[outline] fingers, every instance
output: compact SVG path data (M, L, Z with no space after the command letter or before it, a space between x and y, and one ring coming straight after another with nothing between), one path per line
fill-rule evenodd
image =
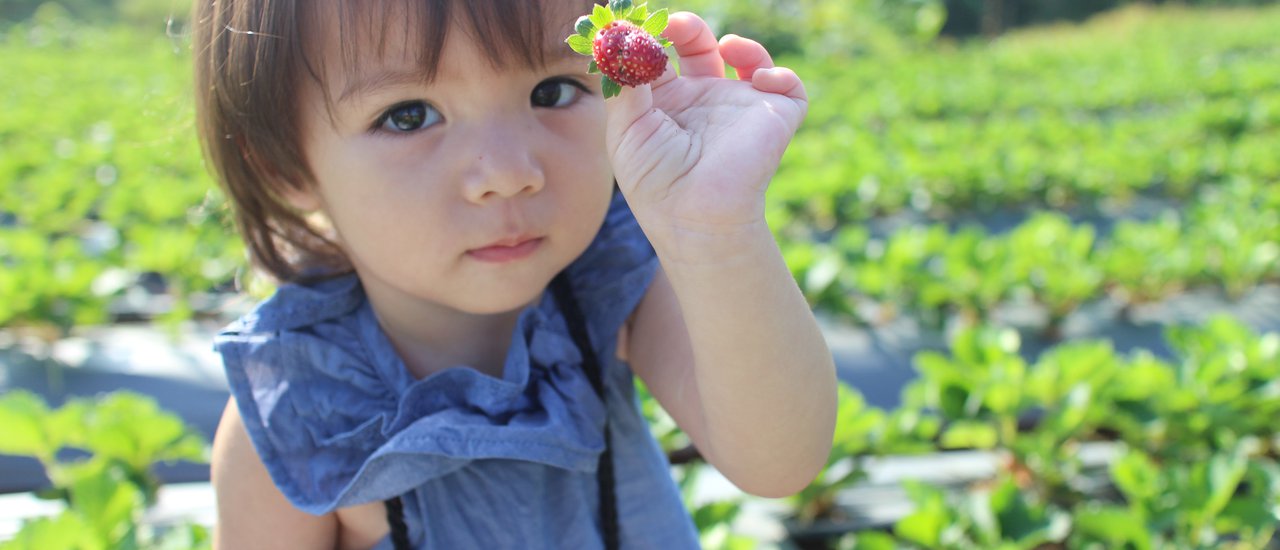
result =
M724 61L721 55L720 46L710 28L698 15L687 12L678 12L670 15L667 27L663 34L673 45L678 55L682 76L705 77L725 77Z
M720 41L720 49L723 60L737 72L740 80L751 82L754 88L764 92L784 95L794 99L807 100L807 95L802 82L791 68L775 67L773 60L765 47L756 41L730 34L723 37Z
M773 61L767 50L758 42L735 35L725 35L719 42L720 52L724 62L736 70L740 80L750 81L755 71L774 67Z
M793 70L783 67L760 69L755 72L751 81L753 87L763 92L783 95L795 100L808 101L807 93L799 76Z
M607 140L621 134L638 119L653 110L653 99L652 88L648 86L640 86L638 87L623 87L618 96L605 102L607 121L606 126Z

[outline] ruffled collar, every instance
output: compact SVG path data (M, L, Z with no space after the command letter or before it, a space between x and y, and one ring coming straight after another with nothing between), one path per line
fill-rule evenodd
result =
M302 510L315 513L396 496L478 459L518 459L569 470L592 472L604 446L601 433L605 410L580 368L582 356L568 335L567 325L548 293L521 313L513 333L501 380L462 366L446 369L418 381L412 377L382 331L356 277L348 276L309 286L288 285L218 336L215 347L222 353L243 420L277 486Z

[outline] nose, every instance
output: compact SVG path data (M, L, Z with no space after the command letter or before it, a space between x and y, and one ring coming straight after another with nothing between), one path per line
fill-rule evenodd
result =
M534 194L541 190L545 183L545 176L539 161L536 142L524 131L508 126L493 126L485 131L472 150L473 157L465 177L464 192L468 200L477 203L487 202L492 200Z

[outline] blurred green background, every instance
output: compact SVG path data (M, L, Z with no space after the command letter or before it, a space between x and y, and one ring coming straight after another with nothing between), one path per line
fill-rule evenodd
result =
M865 478L860 457L984 448L1008 457L975 509L958 508L928 487L909 490L916 512L897 524L875 526L859 547L1177 547L1265 544L1280 489L1271 412L1280 411L1278 340L1280 318L1280 5L1265 1L954 0L690 0L667 7L697 11L719 30L759 39L804 78L812 100L809 116L790 148L771 188L769 218L799 283L823 322L880 343L907 335L898 372L843 370L841 441L832 457L833 470L797 501L791 514L808 522L836 514L834 496ZM227 222L225 204L202 164L193 126L187 3L170 0L6 0L0 4L0 323L0 348L25 349L31 339L50 346L89 327L124 324L176 328L194 320L218 324L248 301L243 251ZM1066 448L1098 439L1151 453L1126 455L1110 472L1111 500L1071 489L1081 475ZM740 502L691 504L712 547L752 544L727 530ZM646 402L665 443L677 448L681 436ZM48 411L13 401L0 414L39 416ZM1121 381L1150 392L1108 394ZM856 538L831 537L822 544L852 546Z
M1233 299L1277 275L1271 191L1280 169L1275 153L1280 114L1275 61L1276 10L1265 2L1148 3L985 0L876 0L773 2L691 0L678 8L696 10L719 28L758 38L803 75L815 100L771 191L771 219L816 307L858 323L878 320L908 309L936 326L955 313L980 321L997 305L1029 292L1059 324L1080 304L1106 293L1137 305L1194 287L1220 287ZM0 326L43 327L53 339L79 325L134 319L180 320L217 312L220 297L243 267L242 253L226 224L224 204L203 167L193 131L185 3L168 0L69 0L60 4L10 0L0 6L0 102L0 255ZM1097 222L1075 247L1040 246L1019 250L1017 241L1059 241L1084 221ZM954 251L980 242L979 255L963 265ZM1064 280L1046 269L1054 260L1080 276ZM915 235L933 224L945 224L947 236ZM868 302L882 310L868 318ZM1224 10L1217 5L1259 4ZM980 235L955 230L973 225Z

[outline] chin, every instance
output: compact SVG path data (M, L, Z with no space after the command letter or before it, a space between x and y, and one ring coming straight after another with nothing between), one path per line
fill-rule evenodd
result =
M532 289L519 289L509 288L499 292L479 290L474 294L463 304L459 304L459 309L473 315L492 315L516 312L533 303L540 298L547 285L543 284Z

